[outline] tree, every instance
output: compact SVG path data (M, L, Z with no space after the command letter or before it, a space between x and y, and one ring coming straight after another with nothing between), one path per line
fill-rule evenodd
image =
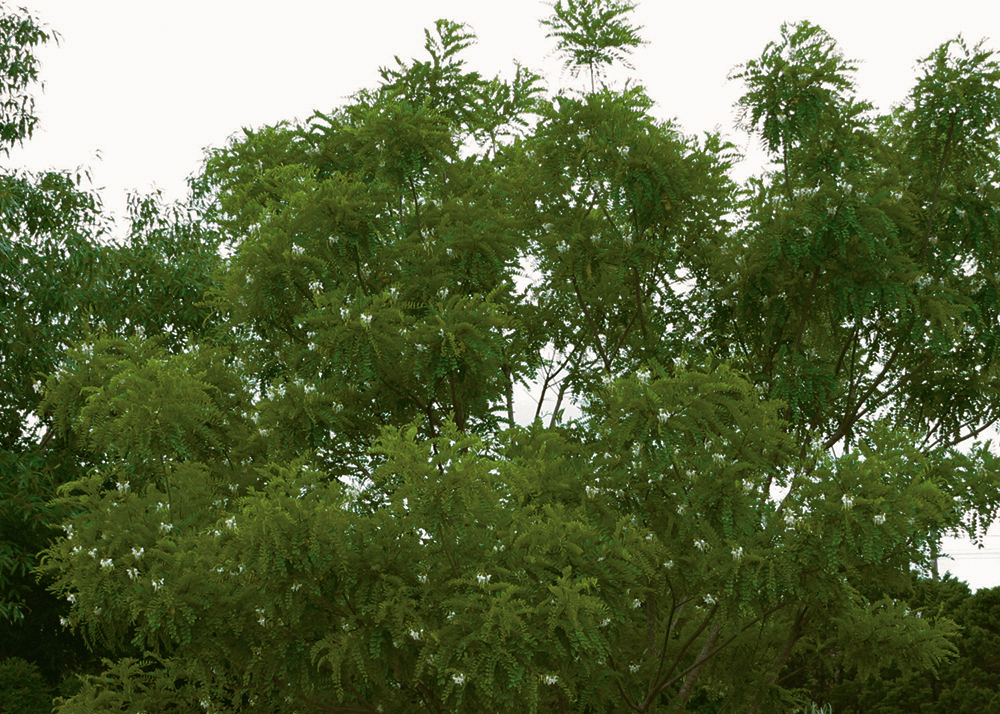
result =
M637 28L624 21L623 17L636 8L635 4L610 0L558 0L550 5L554 11L553 15L539 22L553 30L545 37L558 39L556 49L569 55L564 66L570 69L573 77L577 76L581 68L587 66L590 76L591 92L595 92L595 74L601 74L604 64L609 66L617 61L631 68L625 58L632 48L644 44L640 39Z
M203 331L213 311L197 304L204 296L218 246L206 232L207 223L160 204L154 195L131 200L129 228L124 241L111 238L112 224L103 214L99 196L85 187L86 169L28 172L11 168L0 171L0 658L13 673L41 673L49 690L40 705L51 709L51 697L62 680L78 672L99 672L100 658L79 637L59 625L69 613L68 603L47 591L48 582L35 580L39 554L62 532L57 525L72 514L50 503L60 484L76 480L100 462L100 456L80 449L74 435L49 429L52 421L37 412L43 378L58 368L69 346L104 328L123 335L143 330L150 335L165 334L176 346L177 335ZM36 48L59 37L26 10L0 6L0 152L8 156L11 146L29 140L38 121L31 91L40 74Z
M245 133L208 157L196 195L233 254L213 274L217 322L176 349L159 336L107 332L74 348L46 383L41 412L57 432L75 435L101 463L59 492L66 536L48 549L42 570L73 605L68 621L92 641L142 651L109 661L58 711L469 712L789 711L809 699L790 679L802 656L849 662L863 679L889 669L931 671L956 653L954 621L910 613L906 591L912 568L929 570L940 534L963 529L975 535L997 514L999 464L985 443L963 452L956 447L995 421L996 370L998 65L991 52L950 41L929 57L910 100L881 118L854 97L849 64L820 27L784 25L781 38L743 68L745 120L774 154L775 168L740 188L727 175L738 153L717 133L697 139L648 115L652 103L641 87L546 98L522 67L510 83L465 72L457 53L474 39L465 26L440 20L426 44L431 60L382 71L383 83L328 115ZM582 419L515 424L511 388L543 372L543 385L581 405ZM529 259L542 277L522 294L510 276ZM579 9L592 20L612 3ZM589 45L565 34L572 51Z
M958 656L935 671L915 671L907 675L892 667L878 678L865 681L858 679L849 662L804 657L798 658L796 678L815 696L834 705L833 711L849 713L874 712L889 714L916 712L979 712L995 710L1000 703L998 692L1000 673L996 656L1000 628L997 621L999 592L997 588L980 589L973 595L966 584L948 575L940 579L914 578L909 606L920 617L945 615L962 627L962 636L957 640Z

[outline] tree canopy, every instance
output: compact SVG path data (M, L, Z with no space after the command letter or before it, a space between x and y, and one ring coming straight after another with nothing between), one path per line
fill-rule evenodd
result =
M460 52L476 39L465 25L442 19L425 34L428 59L381 69L382 83L306 121L248 130L207 155L187 211L167 212L137 200L133 240L104 274L138 269L152 288L127 297L130 313L87 320L40 386L39 424L77 449L81 465L49 504L63 533L46 550L38 571L71 606L65 624L115 654L58 712L540 712L793 711L811 698L794 668L853 667L860 678L935 670L957 654L955 621L911 610L913 571L930 573L945 533L981 535L1000 507L1000 468L987 443L967 444L997 421L1000 69L995 53L957 37L921 60L916 84L904 102L883 115L855 95L854 66L821 28L806 22L781 27L780 37L731 75L745 86L739 121L768 147L771 166L741 186L729 174L740 153L720 132L695 137L652 115L653 103L641 86L546 93L539 76L519 65L510 81L467 71ZM560 2L547 22L572 67L594 72L640 42L622 2ZM558 395L550 423L514 421L513 387L537 379ZM539 276L523 291L513 281L526 264ZM564 397L580 406L581 418L564 419Z

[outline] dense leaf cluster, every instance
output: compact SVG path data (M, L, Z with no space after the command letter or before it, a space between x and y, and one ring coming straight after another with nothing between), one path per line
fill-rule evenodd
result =
M993 53L955 39L930 54L908 99L884 117L854 96L853 68L822 29L808 23L782 27L780 38L733 74L746 85L741 120L771 151L772 167L741 187L729 175L739 153L718 133L695 138L654 117L644 89L594 86L596 71L639 43L622 3L570 1L547 22L574 67L591 69L591 92L543 93L538 76L520 66L511 82L466 71L459 52L475 40L470 28L443 19L425 37L430 60L381 70L383 83L306 122L247 130L208 155L185 208L135 197L127 241L100 245L87 194L65 188L81 215L61 210L54 241L81 231L70 286L78 310L45 300L44 328L63 331L26 344L45 353L5 372L27 384L47 375L10 413L33 409L45 436L11 451L23 485L39 491L32 516L46 532L19 546L28 559L48 544L36 571L62 600L64 625L110 655L57 711L462 712L791 711L808 702L857 703L862 690L840 691L844 672L863 683L944 675L961 646L958 611L925 611L912 572L931 573L944 533L979 535L1000 509L999 467L988 443L965 444L996 422L998 316L1000 67ZM514 386L540 380L539 413L528 425L514 421ZM546 426L540 406L548 389L557 390L557 408ZM539 276L527 289L516 286L525 263ZM581 419L563 419L564 397L581 408ZM44 235L18 249L46 256ZM63 471L45 474L53 443Z

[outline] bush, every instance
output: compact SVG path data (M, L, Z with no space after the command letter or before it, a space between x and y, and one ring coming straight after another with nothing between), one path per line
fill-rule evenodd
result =
M0 714L49 714L53 709L51 693L37 666L21 658L13 657L0 661Z

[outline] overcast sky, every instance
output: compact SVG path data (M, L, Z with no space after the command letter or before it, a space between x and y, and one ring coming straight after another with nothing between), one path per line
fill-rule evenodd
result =
M39 52L44 91L35 97L40 126L25 148L14 150L6 165L19 169L88 167L109 211L123 215L126 190L160 188L169 200L184 198L186 177L199 169L205 147L222 145L238 129L307 117L315 110L330 111L356 90L377 84L379 66L396 66L393 58L426 60L423 30L440 17L470 24L479 41L463 53L469 67L485 76L512 77L515 60L544 76L551 91L561 86L585 87L584 78L571 79L538 21L552 12L541 0L470 1L466 0L284 0L280 3L249 0L14 0L11 5L25 5L62 37ZM915 61L960 33L971 45L986 37L990 47L1000 47L1000 5L985 0L960 0L922 5L886 0L800 0L675 2L644 0L631 15L648 44L631 55L635 70L616 69L607 78L619 87L627 76L644 85L657 104L653 112L662 119L675 118L684 131L695 134L719 127L750 155L736 176L750 175L761 162L754 145L732 128L740 86L725 79L735 65L758 56L767 42L777 39L781 23L808 19L830 32L848 58L862 60L857 77L860 95L884 111L904 98L915 78ZM947 549L957 560L940 564L974 587L1000 585L999 537L990 533L986 550L976 551L966 542L948 542ZM523 393L518 401L519 423L535 411Z

